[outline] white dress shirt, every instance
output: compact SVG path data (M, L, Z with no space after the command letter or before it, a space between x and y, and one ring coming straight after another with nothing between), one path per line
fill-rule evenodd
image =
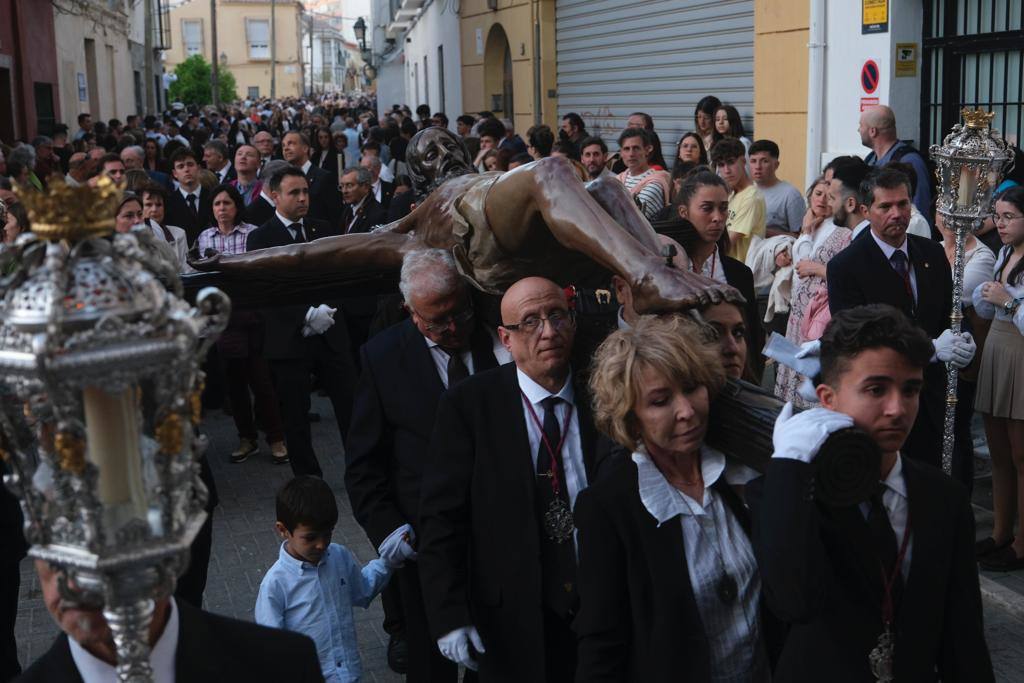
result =
M379 177L378 180L371 185L373 195L376 201L379 203L381 202L382 190L382 183Z
M369 194L368 194L355 205L347 205L351 208L352 216L345 228L346 233L350 232L354 224L359 218L359 213L363 205L364 205Z
M575 506L576 495L588 485L583 459L579 422L579 411L575 409L574 394L571 371L560 391L553 394L535 382L517 367L517 375L519 386L526 398L521 397L531 453L530 454L533 469L536 473L537 456L542 440L542 427L531 417L529 405L531 406L542 426L544 418L544 408L541 402L550 396L557 396L562 400L555 410L560 432L565 437L560 457L565 475L565 483L571 507ZM566 431L566 419L570 412L572 406L570 421ZM557 444L552 444L552 448L557 448Z
M309 241L308 236L304 229L304 224L302 220L292 221L283 216L279 212L275 211L275 214L277 218L287 229L293 240L298 238L297 231L289 227L297 222L301 227L303 234L304 241Z
M153 683L175 683L175 657L179 636L179 617L175 599L170 597L169 602L170 613L164 630L150 651L150 662L153 672ZM71 655L75 665L84 683L111 683L118 680L115 666L97 658L69 636L68 641Z
M728 284L717 245L716 245L713 253L703 264L701 268L701 275L708 278L721 283Z
M304 175L308 175L309 171L309 170L312 166L312 162L308 160L301 166L301 169Z
M908 240L905 236L902 244L898 247L894 247L883 241L871 230L870 235L875 241L884 254L886 260L891 262L892 255L897 251L902 251L906 257L909 273L910 282L915 304L918 299L918 290L914 266L909 254L908 247Z
M901 457L898 453L895 463L885 480L881 482L884 488L882 499L891 526L895 534L898 552L906 530L909 512L909 505L906 484L902 471L902 462ZM913 545L913 532L908 540L906 553L901 566L901 572L904 582L908 580L911 564ZM866 520L871 506L870 502L861 502L860 509Z
M698 502L670 484L648 455L641 450L633 453L631 458L637 467L639 493L642 504L660 526L676 517L680 517L687 571L710 651L712 680L716 682L766 682L770 679L766 650L763 645L759 621L761 585L751 542L739 521L711 486L721 477L731 484L745 483L751 479L750 469L732 466L722 453L705 445L701 449L701 468L704 485L703 500ZM716 592L723 575L723 568L737 582L737 600L725 605Z
M193 191L189 192L179 185L178 189L187 207L189 203L188 200L189 196L194 196L196 200L195 204L197 212L199 210L200 202L201 186L197 186Z
M853 228L852 233L851 240L857 238L863 230L868 229L870 225L870 221L865 219Z
M448 387L448 365L450 357L448 353L434 341L424 336L428 348L430 351L432 359L443 384L446 390ZM468 348L460 351L459 355L471 375L475 373L475 366L473 361L471 349Z
M226 177L230 170L232 166L231 162L227 161L222 169L215 174L218 176L218 182L223 183L227 182Z

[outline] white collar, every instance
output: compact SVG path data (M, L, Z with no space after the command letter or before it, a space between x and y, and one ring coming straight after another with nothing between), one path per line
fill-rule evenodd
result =
M225 165L220 171L216 172L219 178L223 178L231 169L232 165L230 161L226 161Z
M571 370L568 374L565 383L557 393L553 394L537 383L517 367L516 369L519 386L522 392L531 404L538 404L547 397L554 395L570 404L574 404L574 394Z
M902 461L901 456L898 452L893 466L885 480L880 482L886 487L904 498L908 498L906 483L902 471Z
M641 501L646 509L658 522L659 526L680 514L690 515L703 513L704 507L698 502L688 498L695 505L677 506L677 490L668 481L642 447L632 454L632 459L637 466L638 476L638 488ZM726 471L726 458L723 453L704 444L700 450L701 460L700 464L705 493Z
M179 184L178 189L179 192L186 201L190 195L194 196L198 199L201 192L201 186L197 186L194 190L190 192L185 190L184 187Z
M633 328L629 323L624 320L623 313L624 307L620 306L617 313L617 329L622 330L629 330Z
M308 174L310 167L312 166L312 162L309 160L302 165L301 169L303 173L304 174Z
M172 683L175 679L175 656L179 638L179 616L174 597L169 599L170 613L164 629L151 650L149 661L153 671L155 683ZM91 654L74 639L69 637L68 642L73 661L84 683L104 683L117 680L115 667Z
M260 196L264 198L272 207L276 207L276 203L271 196L267 194L262 188L261 191Z
M863 220L853 228L851 239L856 238L863 230L867 229L870 223L868 219Z
M350 205L352 210L354 216L359 210L366 202L370 195L369 193L363 197L358 203L354 205Z
M899 247L894 247L883 241L871 230L870 233L871 236L882 251L887 260L891 260L891 258L896 251L902 251L907 258L908 265L910 261L908 247L908 240L905 234L903 242Z
M296 223L300 224L304 226L304 219L300 219L296 221L292 221L288 219L281 214L275 210L275 214L278 220L287 228Z

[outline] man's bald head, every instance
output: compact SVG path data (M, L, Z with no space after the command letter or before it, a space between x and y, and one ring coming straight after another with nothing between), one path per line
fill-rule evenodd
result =
M861 113L858 130L863 145L873 149L877 143L887 144L895 140L897 135L895 114L889 106L879 105L870 108Z
M565 293L555 282L539 277L528 277L517 282L508 289L501 301L501 312L503 323L499 330L500 339L511 355L518 369L551 393L557 393L564 384L569 372L569 362L575 331L574 317L569 309Z

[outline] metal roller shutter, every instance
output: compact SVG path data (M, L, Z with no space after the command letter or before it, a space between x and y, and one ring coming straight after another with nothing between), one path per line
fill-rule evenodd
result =
M592 134L600 134L612 148L630 113L641 110L652 115L666 158L671 164L675 143L684 132L693 129L693 108L704 95L713 95L738 109L751 139L753 116L753 0L659 0L648 2L624 2L620 0L556 0L557 93L559 118L570 111L580 113Z

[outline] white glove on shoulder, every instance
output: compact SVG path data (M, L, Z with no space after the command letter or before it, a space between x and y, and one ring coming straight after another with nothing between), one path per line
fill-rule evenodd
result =
M811 463L822 445L832 433L854 425L853 419L848 415L823 408L813 408L795 415L792 403L788 401L777 418L773 432L774 458L786 458L798 460L807 463Z
M972 336L967 332L957 334L948 329L943 331L939 337L933 341L935 352L935 359L942 362L948 362L958 368L963 368L970 364L976 352L977 348Z
M304 337L322 334L335 324L334 315L338 310L325 304L314 307L310 307L307 312L305 318L305 322L302 331Z
M820 340L811 340L800 345L800 350L796 353L794 357L799 359L802 358L813 358L820 357L820 350L821 344Z
M411 525L405 524L396 529L383 541L378 549L379 556L391 569L402 568L407 560L416 560L417 554L412 545L415 539L415 535Z
M439 649L443 656L456 663L474 671L478 670L478 664L470 650L470 644L479 654L485 651L480 635L474 626L466 626L455 629L441 638L437 641Z

